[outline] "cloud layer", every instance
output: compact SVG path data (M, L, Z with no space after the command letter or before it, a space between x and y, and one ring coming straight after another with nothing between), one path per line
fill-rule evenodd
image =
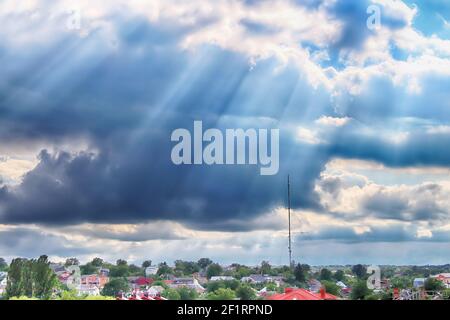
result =
M444 242L449 219L448 204L450 185L446 170L450 165L450 92L450 35L446 30L446 14L435 20L433 13L444 5L438 1L411 3L407 1L374 0L353 2L332 0L292 1L180 1L111 1L106 4L38 1L17 4L8 0L0 4L1 37L0 100L0 223L8 227L2 236L12 234L40 238L39 232L69 228L71 233L99 241L115 241L135 244L161 240L175 241L207 232L224 235L259 232L279 232L282 240L285 221L277 214L286 203L286 177L290 173L293 185L292 204L296 211L304 214L298 228L309 234L301 241L337 240L340 246L355 242ZM256 166L174 166L170 160L172 130L179 128L192 128L193 120L201 120L208 128L280 128L280 173L274 177L260 176ZM368 5L379 5L382 25L376 31L366 28ZM104 225L102 232L93 230L91 225ZM351 166L355 158L363 168ZM415 171L413 175L404 175L403 170ZM19 249L32 255L37 250Z

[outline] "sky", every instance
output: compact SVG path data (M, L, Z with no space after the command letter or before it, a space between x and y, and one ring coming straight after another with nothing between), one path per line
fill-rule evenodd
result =
M261 0L196 0L102 1L3 0L0 4L0 228L0 256L6 258L48 255L55 261L74 256L85 262L97 256L113 262L120 257L136 264L149 258L155 262L208 258L225 264L235 262L255 265L266 259L275 265L288 264L286 175L291 176L293 259L315 265L340 264L450 264L450 2L443 0ZM277 175L262 176L254 165L175 165L171 160L171 133L178 128L191 128L198 119L207 128L267 128L280 130L280 167ZM380 19L376 26L366 23L373 15L368 8L376 8Z

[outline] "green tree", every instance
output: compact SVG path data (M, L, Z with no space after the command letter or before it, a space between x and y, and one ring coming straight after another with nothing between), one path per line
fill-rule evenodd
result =
M214 276L218 276L222 274L222 268L219 264L215 263L209 265L206 272L207 274L207 278L209 279Z
M242 300L253 300L256 298L256 294L254 289L247 285L242 285L238 287L236 291L236 296Z
M371 294L370 294L366 296L365 296L364 300L382 300L382 298L380 294L377 294L373 293Z
M195 300L198 296L197 292L193 289L191 289L186 287L182 287L177 290L179 294L180 298L180 300Z
M236 298L236 294L235 293L232 289L226 288L219 288L219 289L211 293L208 293L207 295L207 299L210 300L232 300Z
M40 299L33 297L23 296L17 297L18 296L10 298L10 300L38 300Z
M450 289L447 289L443 290L443 296L444 300L450 300Z
M332 273L329 269L325 268L322 268L320 272L320 280L331 281L332 277Z
M337 281L344 281L345 279L345 275L344 271L340 270L337 270L334 275L334 279Z
M225 287L223 281L209 281L206 286L206 287L207 292L213 292L219 289L219 288L223 288Z
M393 277L390 282L391 282L391 286L394 288L402 289L406 289L410 287L413 281L410 277Z
M429 278L425 281L424 285L424 289L427 291L440 291L444 289L445 287L443 283L439 280L434 278Z
M79 296L77 295L77 291L75 290L65 290L60 293L60 299L63 300L79 300Z
M260 270L261 272L261 274L270 274L271 272L271 266L269 262L267 261L262 261Z
M155 281L151 284L154 286L160 286L164 288L164 289L168 289L169 288L167 284L163 281L162 280L159 280Z
M323 280L325 281L321 281L321 282L327 293L329 293L333 295L338 296L340 295L340 292L341 288L332 281L331 281Z
M23 274L27 259L17 258L12 260L10 266L8 276L5 296L6 298L19 297L24 295L24 279Z
M126 266L128 265L127 261L122 259L118 259L116 262L116 266Z
M176 260L175 263L175 272L177 272L184 275L190 275L194 273L199 271L200 269L199 265L195 262L190 261Z
M8 269L8 265L4 258L1 258L0 256L0 271L6 271Z
M362 280L358 280L354 286L352 288L351 298L354 300L362 300L371 293L367 286L366 281Z
M152 265L152 261L150 260L145 260L142 264L142 268L147 268L151 266Z
M356 276L360 279L364 278L366 275L367 271L366 267L360 264L359 264L352 266L352 271L355 276Z
M80 267L80 271L82 275L87 275L94 274L98 271L98 267L93 265L91 262L86 263L88 264L82 265Z
M169 267L166 262L162 262L164 263L160 263L159 266L157 274L158 276L162 276L166 275L173 274L173 272L172 268Z
M33 292L35 296L42 299L46 299L50 298L53 289L57 284L57 279L56 275L50 267L49 268L50 263L46 255L41 255L37 260L32 262L32 274L34 285Z
M128 268L128 274L131 276L143 276L144 274L144 269L143 269L140 267L133 264L130 264Z
M113 278L106 284L102 291L102 295L115 297L116 296L121 292L125 292L129 291L130 288L128 282L125 278Z
M199 259L197 263L200 268L202 269L206 269L209 265L213 263L213 261L211 259L207 258L202 258L200 259Z
M246 277L251 275L252 273L252 269L246 266L240 265L238 267L237 265L235 272L234 271L234 276L239 279L243 278L241 277Z
M110 269L110 277L117 277L115 278L125 277L129 276L129 269L127 265L125 265L121 264L123 265L113 266Z
M82 300L115 300L115 298L113 297L107 296L103 296L99 295L101 296L87 296Z
M271 282L269 284L268 282L265 286L267 290L272 292L276 292L278 288L276 284L277 283Z
M50 263L47 256L43 255L36 260L29 260L20 258L12 260L8 276L6 291L6 297L8 298L24 296L41 298L42 299L46 299L50 298L53 289L57 284L56 276L49 266Z
M236 280L229 280L225 281L209 281L206 287L207 291L209 292L213 292L219 289L220 288L228 288L234 290L235 290L240 286L240 282Z
M91 265L95 267L102 267L104 263L103 259L99 258L100 257L96 257L91 261Z
M169 289L165 289L162 293L162 296L169 300L179 300L182 298L177 290L168 288Z
M33 295L33 260L25 260L24 263L22 271L22 276L23 294L29 297L32 297Z
M294 271L295 280L296 280L299 282L304 283L306 280L306 273L305 269L303 265L299 263L295 268Z
M74 265L78 265L80 264L78 259L76 258L67 258L65 262L65 265L66 267Z

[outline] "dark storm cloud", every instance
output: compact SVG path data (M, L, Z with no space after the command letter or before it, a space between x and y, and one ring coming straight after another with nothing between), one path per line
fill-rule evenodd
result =
M420 84L421 94L411 94L406 86L399 87L393 83L389 76L375 76L362 86L362 92L355 96L346 92L341 95L341 105L336 109L340 114L357 119L365 123L382 122L387 118L414 117L420 119L447 122L450 120L450 93L447 89L450 85L450 78L446 75L438 75L431 72L421 77ZM385 94L378 94L382 92Z
M39 164L25 176L20 186L0 188L0 223L37 223L63 225L87 222L120 223L142 222L152 220L176 220L198 229L237 231L268 227L263 224L235 223L236 220L248 221L286 203L286 175L292 174L292 207L322 210L314 184L327 161L335 156L376 160L392 166L450 164L450 152L443 148L450 139L421 137L398 146L391 145L378 137L366 137L344 129L337 133L330 146L320 147L298 143L290 129L302 123L310 123L322 115L335 115L327 90L322 87L313 88L296 66L288 65L280 71L273 72L280 63L274 58L269 58L250 68L248 57L206 45L196 49L195 54L179 48L178 41L186 30L170 24L156 26L138 17L118 21L117 43L106 41L98 31L84 38L69 36L33 50L25 50L18 55L7 48L0 47L1 58L14 63L2 65L2 80L0 84L0 141L44 139L50 144L64 138L85 137L97 152L72 154L63 151L55 153L43 150L39 156ZM275 176L260 176L258 168L247 166L204 166L176 167L170 160L172 129L191 128L194 120L203 120L205 127L232 128L264 127L280 128L280 173ZM346 17L346 30L336 48L359 47L367 35L365 24L366 14L355 20L355 15L361 13L364 4L342 5L335 13L340 17ZM356 108L367 105L372 97L369 93L364 101L340 111L356 118L365 113ZM369 104L367 114L389 114L384 108L389 91L376 100L381 111ZM267 32L259 26L246 24L254 31ZM440 101L435 101L439 111L447 112ZM316 6L318 1L308 1L308 5ZM349 25L354 19L358 25Z
M124 40L124 49L115 54L98 52L89 37L83 44L72 44L89 48L90 61L95 60L97 64L76 64L78 51L72 51L65 63L75 63L72 67L63 66L59 72L61 79L56 83L48 84L27 80L20 74L7 74L13 81L6 87L2 87L0 108L2 128L0 139L34 138L39 137L54 141L65 137L87 136L92 146L98 150L97 154L82 153L75 155L64 152L52 154L44 150L40 153L38 166L26 175L18 188L1 188L0 199L2 204L0 221L4 223L26 223L65 224L87 222L137 222L159 219L181 220L194 227L197 222L202 229L209 223L213 229L239 230L252 228L221 221L232 219L248 219L285 203L286 173L291 173L299 191L294 195L293 206L318 207L318 200L313 190L313 182L323 168L325 157L314 154L314 150L297 148L286 132L281 135L281 172L275 177L261 177L256 167L221 166L217 167L178 167L172 164L170 158L171 147L170 134L176 128L192 128L193 120L203 120L205 127L237 128L258 126L256 117L238 117L239 106L258 95L248 93L253 81L271 71L273 63L262 64L250 74L248 63L245 58L213 48L204 50L205 59L198 61L175 49L170 41L157 44L165 49L161 51L143 41L165 31L151 31L150 26L133 23L133 28L125 25L125 29L140 30L138 39L129 31ZM298 114L297 110L283 106L291 94L284 86L276 85L278 78L295 76L293 70L288 70L281 75L274 75L274 85L264 104L252 113L258 116L284 116L278 111L284 107L287 115ZM50 76L41 57L33 57L38 73ZM133 54L134 46L143 45L145 54ZM310 157L314 157L314 161L302 162ZM278 127L272 120L269 126ZM274 104L281 108L272 108Z
M405 221L432 221L434 222L447 220L449 216L448 210L439 206L437 198L440 194L440 187L433 184L426 184L408 191L388 192L383 188L366 198L362 203L366 215L372 215L378 218L385 219L389 219Z
M419 126L410 128L406 127L404 130L411 129L410 133L403 139L396 140L401 133L398 129L402 124L390 124L389 116L386 116L384 125L376 125L376 120L370 127L369 124L362 123L344 128L335 133L329 146L326 153L345 158L350 158L376 161L390 167L433 166L440 166L447 167L450 163L450 149L447 147L450 142L450 135L446 133L440 134L435 134L429 133L427 128ZM364 132L368 129L372 130L370 133Z
M345 242L374 242L383 241L388 242L411 241L416 240L414 233L404 227L395 226L397 227L385 227L371 228L370 231L358 234L352 227L341 227L325 228L313 234L299 236L299 240L331 240Z
M311 240L327 240L348 243L381 242L408 242L413 241L436 242L448 242L450 239L448 233L440 231L433 231L429 237L417 237L417 228L410 226L397 226L380 226L372 227L367 232L359 233L350 227L329 227L321 229L315 233L298 236L298 241Z
M166 222L156 222L152 224L145 224L126 227L119 230L112 229L104 226L102 227L81 226L65 227L62 228L63 232L67 232L73 234L81 234L81 235L96 239L100 239L117 240L125 242L140 242L154 240L181 240L186 239L186 236L177 234L177 226Z
M15 228L7 230L0 230L0 251L3 256L15 256L32 257L41 254L65 256L74 256L88 253L90 250L75 245L63 237L45 233L40 231L24 228Z
M170 162L170 145L166 134L152 135L152 139L147 135L132 144L127 144L96 156L85 153L73 157L66 153L52 155L46 152L41 152L39 165L25 176L22 183L18 189L3 188L0 196L4 211L1 221L11 223L37 222L49 224L61 224L87 222L137 222L155 219L168 219L185 221L195 227L197 222L201 227L210 224L212 228L220 229L223 220L223 228L230 230L228 219L248 219L265 212L277 206L284 205L287 168L297 172L293 179L297 185L293 204L313 207L317 207L317 197L313 191L313 181L322 169L323 163L314 161L307 165L300 166L297 159L307 158L304 151L300 152L295 150L285 156L293 156L291 160L282 162L285 168L276 176L260 176L257 168L230 166L208 167L177 167Z

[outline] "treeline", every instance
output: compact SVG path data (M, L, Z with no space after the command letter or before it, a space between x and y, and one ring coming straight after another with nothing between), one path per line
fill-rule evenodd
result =
M57 283L57 279L55 273L49 268L50 263L47 256L43 255L36 259L17 258L12 260L8 270L8 277L5 298L25 296L28 297L35 297L41 299L48 299L51 297L53 290Z

